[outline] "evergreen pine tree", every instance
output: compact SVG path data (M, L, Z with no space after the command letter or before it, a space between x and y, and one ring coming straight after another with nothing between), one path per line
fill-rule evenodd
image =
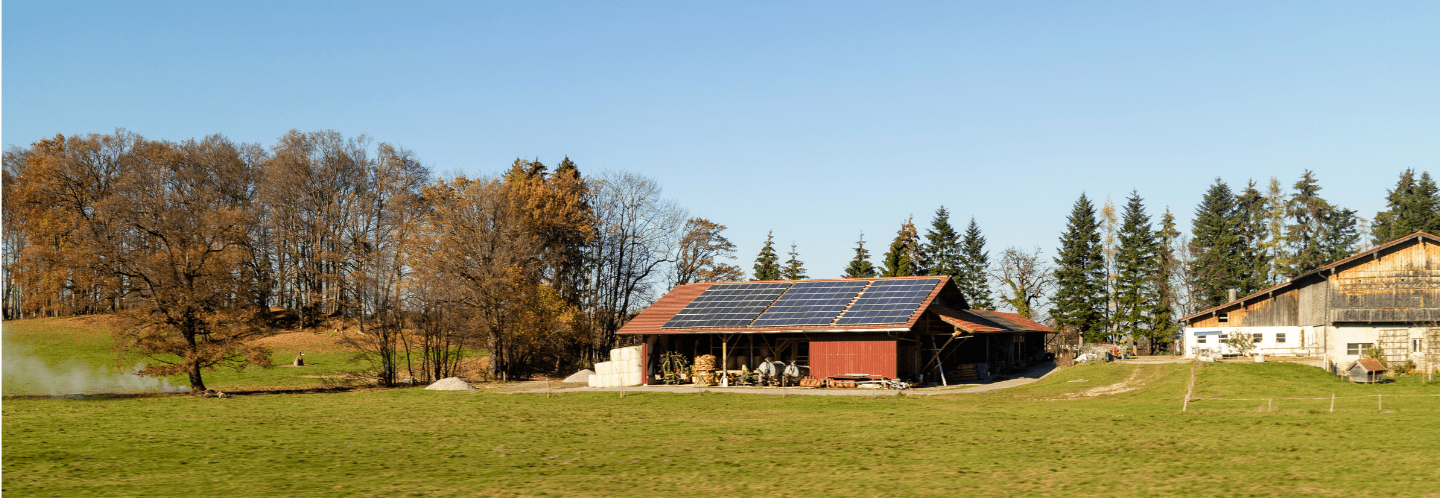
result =
M1158 298L1155 285L1158 266L1156 261L1158 248L1149 217L1144 210L1143 199L1133 190L1125 206L1118 235L1118 246L1116 250L1115 310L1114 321L1117 335L1138 340L1149 336L1149 329L1152 322L1150 315Z
M1168 343L1179 328L1174 313L1179 304L1174 284L1178 264L1174 249L1179 237L1173 214L1167 209L1162 219L1162 226L1158 234L1158 248L1156 260L1158 270L1155 276L1156 299L1153 304L1148 344L1152 355L1157 352Z
M960 271L957 277L957 285L966 299L970 307L974 309L993 310L995 306L991 293L987 276L989 268L988 253L985 249L986 239L982 234L973 216L961 241L960 260Z
M876 276L876 271L869 259L870 257L869 251L865 249L864 245L863 232L862 232L855 248L855 256L847 267L843 278L867 278Z
M1412 202L1415 211L1419 213L1420 221L1411 232L1422 231L1433 234L1440 230L1440 188L1428 172L1423 172L1415 190ZM1410 233L1399 235L1402 237Z
M780 267L778 263L778 258L773 246L773 231L767 234L767 239L756 259L754 267L754 275L753 280L776 280L780 279Z
M913 218L909 218L901 227L887 252L884 256L881 276L890 277L915 275L916 267L915 259L919 244L919 239L917 231L913 224Z
M1197 208L1192 224L1191 252L1195 255L1191 277L1196 287L1194 300L1199 308L1207 308L1227 302L1229 289L1240 287L1245 265L1240 252L1239 227L1235 197L1224 182L1217 177L1215 183L1210 187Z
M1270 264L1268 271L1269 277L1268 281L1270 285L1278 284L1283 278L1283 272L1280 264L1287 258L1283 242L1286 226L1287 200L1280 182L1277 177L1271 176L1265 200L1267 215L1268 247Z
M1321 240L1319 242L1321 252L1324 256L1324 265L1343 259L1352 255L1361 236L1357 228L1358 221L1354 210L1335 207L1331 207L1325 215Z
M1372 242L1377 245L1407 236L1417 231L1433 232L1440 228L1440 213L1437 213L1437 185L1427 172L1423 173L1418 181L1414 178L1414 170L1406 170L1401 175L1396 187L1388 192L1386 199L1386 210L1377 213L1371 228Z
M1083 193L1075 204L1068 218L1066 231L1061 237L1058 255L1055 259L1057 267L1054 274L1057 288L1052 316L1060 327L1073 327L1088 341L1099 341L1107 331L1104 319L1106 308L1106 275L1100 240L1099 226L1094 206Z
M1292 222L1288 227L1285 240L1290 257L1285 266L1289 276L1293 277L1308 272L1326 264L1328 257L1326 249L1322 244L1326 229L1326 219L1331 208L1327 202L1317 194L1321 189L1311 170L1305 170L1301 179L1293 185L1294 192L1291 197L1287 213Z
M1242 266L1239 289L1240 295L1247 295L1269 287L1271 263L1269 249L1269 212L1266 199L1256 188L1257 184L1252 180L1237 198L1236 207L1237 224L1239 228L1239 244L1237 248Z
M785 264L781 271L781 277L786 280L803 280L808 278L802 262L798 259L798 253L796 244L792 242L791 250L789 253L789 258Z
M920 274L929 275L947 275L955 278L961 270L961 260L959 236L954 230L949 221L949 211L942 205L936 212L931 225L925 236L925 243L920 246Z
M1372 242L1377 245L1391 241L1413 232L1412 228L1416 225L1415 221L1416 215L1413 204L1416 187L1413 170L1408 169L1402 172L1395 188L1389 191L1386 200L1386 210L1376 214L1372 226Z

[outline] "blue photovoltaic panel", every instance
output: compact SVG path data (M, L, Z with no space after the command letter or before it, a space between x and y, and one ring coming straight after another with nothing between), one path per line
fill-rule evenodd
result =
M740 284L714 284L702 293L668 321L662 328L719 327L746 327L790 287L791 283L742 283Z
M869 282L864 280L852 281L797 282L752 324L757 327L805 326L830 325L834 320Z
M904 279L902 280L879 280L872 283L837 321L835 325L858 325L906 323L941 280L937 279Z

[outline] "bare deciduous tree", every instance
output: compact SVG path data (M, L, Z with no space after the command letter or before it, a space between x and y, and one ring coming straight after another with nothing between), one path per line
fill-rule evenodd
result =
M1001 294L1001 300L1017 313L1035 320L1043 320L1042 307L1053 284L1053 271L1041 257L1042 251L1037 247L1031 253L1012 246L1005 249L991 272L992 276L1004 284Z

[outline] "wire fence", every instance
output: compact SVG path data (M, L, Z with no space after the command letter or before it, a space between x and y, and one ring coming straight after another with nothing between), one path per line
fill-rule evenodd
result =
M1384 394L1345 396L1333 395L1329 397L1267 397L1245 398L1187 397L1181 411L1188 411L1188 407L1191 402L1204 401L1234 401L1265 402L1256 408L1261 411L1276 411L1280 409L1276 401L1300 401L1302 406L1311 406L1303 401L1328 401L1328 413L1335 413L1337 401L1342 400L1374 398L1374 410L1384 412L1385 408L1385 399L1391 399L1394 408L1394 398L1411 398L1415 397L1428 398L1440 398L1440 394ZM1432 406L1420 409L1426 411L1440 410L1440 402ZM1406 410L1414 410L1412 406L1407 406ZM1307 408L1313 411L1317 408ZM1366 407L1364 411L1370 411ZM1347 410L1352 409L1346 406Z
M1375 398L1375 410L1379 412L1386 411L1384 407L1385 398L1435 398L1440 401L1440 393L1434 394L1380 394L1341 396L1333 394L1329 397L1265 397L1243 398L1194 397L1194 391L1197 374L1197 363L1191 363L1191 371L1186 393L1182 405L1182 412L1188 412L1188 408L1191 402L1202 401L1242 401L1253 402L1262 401L1266 404L1257 407L1258 410L1269 412L1279 410L1276 401L1293 401L1297 402L1314 401L1328 401L1328 413L1335 413L1337 400ZM1427 405L1419 411L1435 411L1440 410L1440 403L1431 406ZM1406 407L1407 412L1415 409L1412 407ZM1308 410L1316 410L1314 407ZM1367 407L1364 411L1370 411Z

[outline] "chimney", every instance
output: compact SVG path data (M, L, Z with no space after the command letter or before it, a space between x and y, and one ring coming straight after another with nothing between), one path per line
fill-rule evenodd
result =
M1238 289L1232 288L1228 290L1228 298L1227 302L1231 302L1236 300L1237 298Z

